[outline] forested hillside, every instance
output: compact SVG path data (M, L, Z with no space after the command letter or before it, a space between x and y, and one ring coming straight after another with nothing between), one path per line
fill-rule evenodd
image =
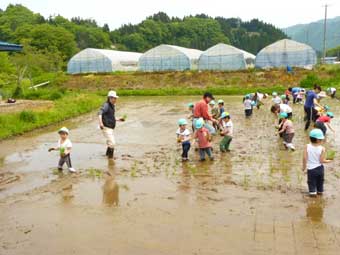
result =
M183 19L170 17L166 14L161 12L150 17L136 25L129 24L111 32L110 37L113 43L117 44L118 48L136 51L144 51L162 43L167 44L173 44L181 46L203 50L220 42L228 43L255 54L261 49L271 43L286 37L282 31L269 24L263 22L256 19L246 22L236 18L226 18L220 17L212 18L203 14L194 16L184 17Z

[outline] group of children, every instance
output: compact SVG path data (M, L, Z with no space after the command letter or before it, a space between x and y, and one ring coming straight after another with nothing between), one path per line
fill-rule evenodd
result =
M326 158L326 150L322 145L328 128L335 133L335 131L330 123L334 115L330 110L330 106L324 106L318 110L317 116L313 130L309 132L310 143L305 146L303 157L303 171L307 170L309 194L312 196L320 195L323 193L324 173L324 168L323 164L332 161ZM205 161L207 155L210 160L214 160L212 145L212 135L210 130L206 127L207 123L201 118L196 119L194 117L194 104L189 102L188 106L191 114L188 119L193 119L192 126L192 133L188 128L188 121L185 119L178 119L177 141L182 145L182 161L188 161L188 155L193 141L197 144L199 152L200 161ZM291 95L293 98L293 103L301 103L299 95L308 95L309 91L305 92L299 88L289 88L286 93L280 96L275 92L272 93L272 104L271 111L279 118L278 133L283 139L284 146L288 149L294 151L295 149L293 142L295 131L292 119L293 111L289 104ZM219 144L220 152L229 152L230 145L233 139L233 124L230 114L224 110L224 101L220 99L216 104L213 99L208 103L210 107L210 113L214 121L214 129L223 137ZM69 172L73 173L77 171L72 167L71 158L72 143L69 138L69 131L65 126L57 131L60 137L56 147L49 148L49 151L58 150L60 157L58 165L58 170L62 171L63 166L66 162ZM245 95L243 99L244 111L247 118L251 116L254 107L259 107L263 104L262 100L268 96L257 92ZM326 90L332 92L329 96L334 97L336 93L332 90Z
M324 164L332 161L326 157L326 151L322 144L325 138L327 128L334 132L335 132L330 123L334 115L330 110L329 106L326 105L322 107L315 106L316 115L314 129L309 133L310 143L305 146L303 157L303 172L307 171L307 181L310 196L322 195L324 182ZM295 133L292 120L292 108L288 105L290 100L291 95L293 98L293 103L302 103L304 96L308 96L308 92L301 88L289 88L284 95L280 97L274 91L272 100L273 104L271 111L278 116L279 120L278 133L283 139L283 143L286 148L294 151L295 148L292 142L294 137L294 133ZM326 95L320 92L317 98L318 102ZM329 94L333 99L335 95L333 96Z
M309 133L310 143L305 146L303 160L303 171L307 171L309 193L311 197L323 194L324 172L324 168L323 164L332 161L326 158L326 151L322 144L325 138L327 128L335 132L330 123L334 115L330 110L329 106L325 106L321 109L317 109L317 117L315 121L314 129ZM272 94L272 103L271 112L278 117L279 123L277 127L278 133L283 140L283 144L287 150L296 151L293 142L295 131L294 125L292 120L293 114L293 108L289 105L292 96L292 100L293 104L303 104L303 99L309 92L302 88L294 87L296 88L290 88L281 96L274 92ZM197 121L193 127L194 134L191 138L190 132L187 128L187 121L181 118L178 123L179 127L177 134L178 142L182 144L183 151L182 156L183 161L187 161L190 148L190 140L197 141L201 161L205 161L205 153L213 161L211 139L210 131L205 128L203 119ZM220 133L223 138L220 142L220 151L225 152L229 151L229 147L233 137L233 125L230 114L224 111L224 104L223 100L219 100L216 108L214 100L209 103L212 115L214 119L220 119L219 123L214 126ZM268 95L255 92L257 93L245 95L243 99L244 110L246 118L252 116L254 107L258 108L263 104L262 100L268 97ZM336 90L327 89L327 94L333 98L335 95ZM190 103L188 108L193 112L194 104ZM318 97L319 102L325 95L322 92Z
M193 136L187 127L188 123L186 119L178 119L178 125L179 127L176 133L177 137L177 141L182 145L182 161L188 161L188 153L190 149L191 145L191 141L193 141L197 144L199 152L200 161L206 161L206 154L210 160L214 160L213 154L212 143L212 135L206 127L205 128L206 124L202 117L193 122L192 127ZM215 131L219 131L219 134L224 137L220 142L220 152L230 152L229 147L232 140L233 134L233 125L230 114L224 110L224 102L221 98L217 103L217 107L214 100L209 101L210 112L213 119L218 120L218 123L213 123ZM188 107L192 114L188 117L193 120L194 104L189 102Z

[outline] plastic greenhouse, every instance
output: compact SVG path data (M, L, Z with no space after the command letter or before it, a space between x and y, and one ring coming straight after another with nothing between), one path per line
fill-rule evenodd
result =
M245 69L250 66L254 65L255 56L245 51L239 49L230 45L220 43L203 52L199 58L198 67L201 70L236 70Z
M272 44L268 46L263 49L257 54L255 62L255 66L261 68L285 67L289 66L294 67L299 67L307 69L311 69L317 62L317 58L315 50L311 47L305 44L294 41L293 40L283 39Z
M117 71L133 71L137 70L138 66L138 60L142 54L140 53L119 51L88 48L83 50L72 57L68 63L67 70L68 74L91 73L101 73Z
M202 51L194 49L190 49L177 46L169 45L160 45L156 47L149 50L142 55L139 61L139 69L142 71L175 71L192 70L197 69L197 65L200 54L201 55Z

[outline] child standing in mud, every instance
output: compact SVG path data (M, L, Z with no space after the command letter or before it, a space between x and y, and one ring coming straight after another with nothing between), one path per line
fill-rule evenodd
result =
M309 195L313 197L317 195L322 195L324 190L324 168L323 164L331 162L331 160L326 159L326 151L322 144L324 139L324 135L320 129L313 129L310 133L310 139L311 143L306 145L303 156L303 172L307 171L307 184L308 182Z
M250 96L248 93L245 97L243 102L245 111L245 115L246 117L250 117L252 115L253 107L252 102L250 98Z
M228 152L230 151L229 147L233 137L233 123L232 123L230 114L228 112L224 112L221 116L220 118L222 121L222 130L220 134L224 137L223 138L220 143L220 151L223 152Z
M191 137L190 131L186 128L187 124L188 124L186 120L184 119L179 119L178 122L179 127L176 133L177 135L177 139L178 143L181 143L182 147L182 161L187 161L188 159L188 153L190 149L191 145L190 141Z
M190 113L188 117L188 119L192 121L192 132L194 132L194 130L195 130L193 121L194 117L194 103L188 103L187 105L188 107L188 111L189 109Z
M195 139L197 139L199 147L200 161L205 161L205 154L207 154L210 159L210 160L214 160L214 157L212 155L212 146L210 140L211 142L211 136L207 128L204 127L204 123L203 119L199 119L195 122L195 126L196 130L194 136Z
M63 166L66 163L67 166L69 171L73 173L77 171L72 167L70 154L72 149L72 144L69 138L68 139L69 134L69 130L65 127L62 127L58 132L60 139L59 138L57 147L53 147L48 150L49 152L55 150L59 150L60 154L60 157L58 165L58 170L62 172Z
M224 101L221 99L218 100L219 115L221 116L224 111L225 111L224 106Z
M279 114L279 118L282 120L280 125L279 132L277 132L281 135L282 134L283 139L283 143L286 148L287 149L291 149L289 150L295 151L295 147L292 142L292 141L294 137L294 133L295 133L292 121L290 120L287 113L283 112Z
M272 100L273 104L281 104L282 103L281 99L278 95L277 92L273 92L272 95Z

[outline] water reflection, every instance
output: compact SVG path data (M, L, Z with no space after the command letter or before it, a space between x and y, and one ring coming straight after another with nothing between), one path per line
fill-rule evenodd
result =
M310 219L313 222L322 222L324 213L325 202L323 198L312 198L308 200L306 210L306 217Z
M109 172L105 172L104 177L105 181L103 187L103 203L109 205L118 206L119 204L119 186L115 180L114 175L111 175L113 174Z

